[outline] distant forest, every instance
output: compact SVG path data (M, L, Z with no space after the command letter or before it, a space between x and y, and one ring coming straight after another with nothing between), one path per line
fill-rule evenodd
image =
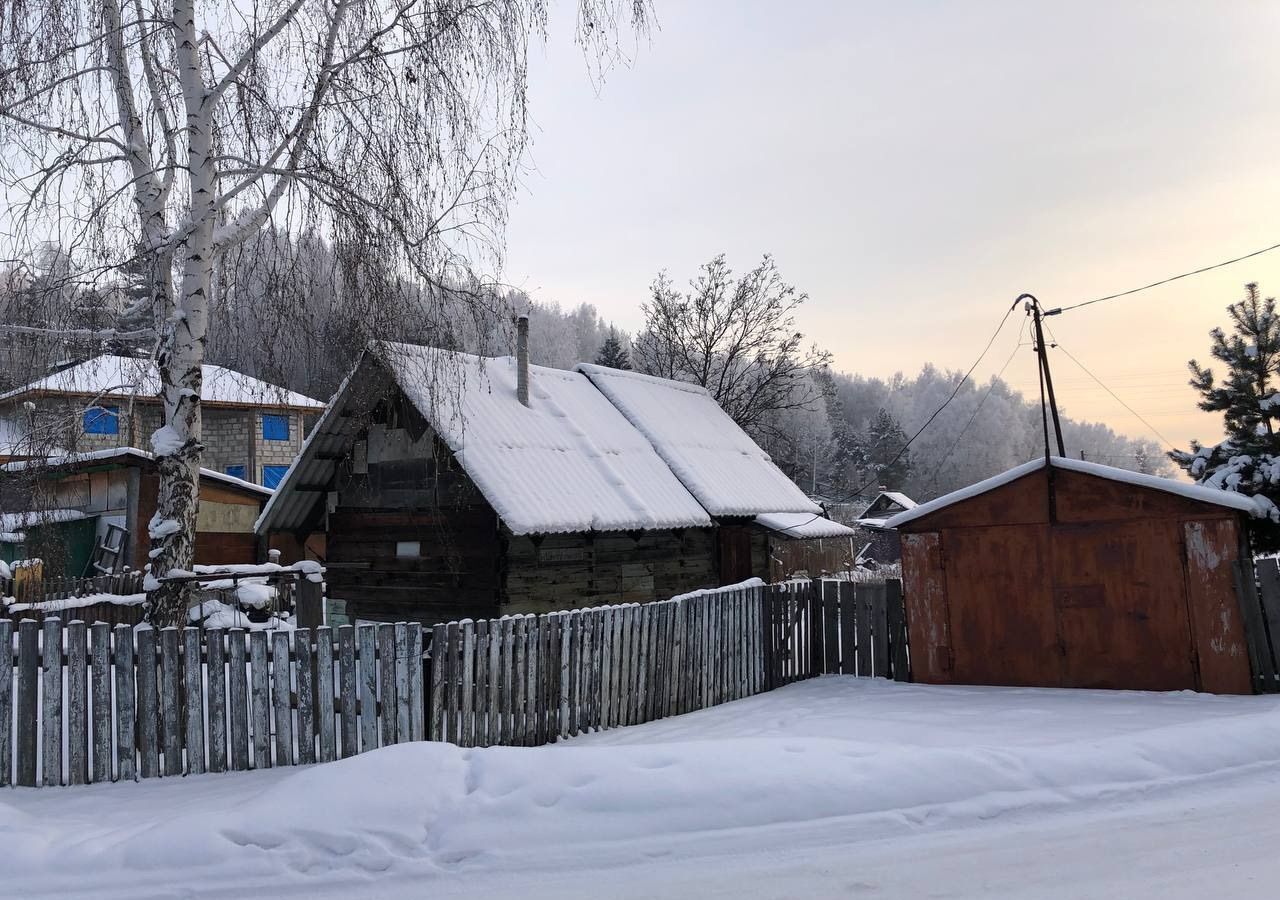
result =
M555 301L533 300L516 290L493 284L421 286L369 262L356 277L336 262L343 251L317 238L295 238L267 230L223 261L217 273L207 360L323 400L331 396L369 339L388 339L430 344L488 355L508 355L514 348L513 314L525 311L530 317L530 352L534 364L568 369L578 362L641 362L633 349L647 337L618 330L589 303L566 307ZM963 374L926 364L918 373L877 377L813 367L798 387L804 400L751 423L749 429L776 461L805 490L832 501L869 502L880 485L925 500L991 476L1043 453L1039 398L1026 398L1003 381L965 382L945 412L898 458L902 445L948 397ZM0 271L0 320L32 328L31 334L7 337L0 352L0 391L23 384L58 364L101 352L140 352L111 339L110 331L136 329L136 287L128 282L101 284L91 269L49 247L39 258ZM1171 474L1174 469L1156 442L1119 435L1106 425L1063 419L1067 454L1148 473ZM637 286L637 306L647 301L646 292Z

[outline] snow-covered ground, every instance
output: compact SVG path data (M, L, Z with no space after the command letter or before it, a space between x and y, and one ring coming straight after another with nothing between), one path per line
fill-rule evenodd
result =
M1280 881L1280 862L1267 850L1280 836L1280 702L1278 698L917 686L832 676L702 712L542 748L465 750L438 744L406 745L319 767L70 789L0 791L0 895L20 896L166 897L171 896L570 897L1083 896L1263 896Z

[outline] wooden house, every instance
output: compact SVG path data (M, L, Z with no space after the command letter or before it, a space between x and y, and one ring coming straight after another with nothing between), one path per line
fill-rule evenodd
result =
M886 523L902 534L904 586L909 625L912 678L923 682L1249 693L1251 689L1251 653L1262 635L1256 596L1236 587L1253 581L1246 522L1262 512L1252 498L1085 462L1057 457L1033 461L989 480L900 513Z
M89 566L96 548L116 529L110 543L120 548L108 561L115 566L142 568L148 560L149 540L147 524L155 513L160 478L151 454L128 447L87 452L49 461L13 461L0 465L0 509L33 511L15 515L33 523L48 522L57 535L57 551L25 545L31 529L5 531L11 542L10 556L37 555L46 558L46 574L73 577L98 574ZM201 564L256 563L266 557L252 528L272 490L210 469L201 469L194 562ZM286 540L283 550L291 560L304 557L305 549ZM311 538L311 555L323 553L322 539Z
M326 411L257 523L259 534L326 532L328 593L337 614L352 619L439 621L654 599L733 582L767 570L767 542L761 540L757 570L751 568L753 548L747 528L758 513L788 511L816 520L822 513L747 439L761 505L742 504L743 488L729 481L711 486L714 514L707 507L708 490L696 474L671 467L661 448L598 386L599 371L566 371L527 365L527 354L493 359L403 344L379 343L367 350ZM725 508L746 537L725 550L720 515ZM728 475L735 460L722 459ZM520 347L528 346L523 322Z
M886 526L887 521L897 515L913 509L919 504L901 492L891 491L881 491L867 508L861 513L856 522L860 546L857 557L861 562L888 565L900 563L902 558L901 545L897 531Z

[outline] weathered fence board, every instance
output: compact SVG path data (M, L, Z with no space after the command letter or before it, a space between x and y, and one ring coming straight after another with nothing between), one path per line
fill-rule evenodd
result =
M227 771L227 710L226 671L224 635L220 629L211 629L206 632L207 638L207 706L209 727L208 770L215 773Z

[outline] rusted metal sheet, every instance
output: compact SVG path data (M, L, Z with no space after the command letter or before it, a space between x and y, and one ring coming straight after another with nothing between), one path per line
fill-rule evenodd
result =
M1190 521L1184 524L1188 605L1192 613L1192 635L1199 662L1200 689L1216 693L1252 693L1249 655L1240 601L1236 589L1232 566L1237 561L1239 538L1235 521L1217 519Z
M1176 521L1154 519L1057 527L1051 533L1053 599L1063 651L1062 687L1162 690L1195 689L1196 677L1179 555Z
M904 591L908 619L912 677L914 681L928 683L951 683L954 679L952 673L951 642L940 535L935 532L902 535Z
M1061 659L1054 613L1045 572L1047 568L1047 527L1017 525L950 530L944 533L946 586L955 663L953 680L962 683L1039 686L1059 683Z
M1239 558L1240 514L1156 490L1064 470L1055 470L1054 521L1050 523L1047 474L1041 470L908 523L903 529L903 573L909 619L913 675L919 681L1164 690L1195 689L1226 693L1249 692L1252 687L1248 637L1250 633L1233 581L1232 566Z

